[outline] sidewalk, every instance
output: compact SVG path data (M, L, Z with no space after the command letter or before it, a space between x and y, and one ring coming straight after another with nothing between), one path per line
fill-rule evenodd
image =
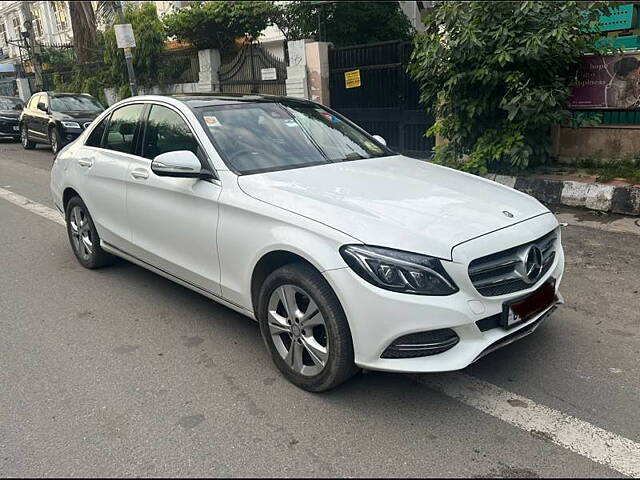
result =
M624 182L614 181L605 184L596 182L593 178L576 176L544 175L520 177L490 174L485 177L533 196L544 203L552 205L562 205L574 207L581 207L598 211L616 213L626 215L640 215L640 185L632 185Z

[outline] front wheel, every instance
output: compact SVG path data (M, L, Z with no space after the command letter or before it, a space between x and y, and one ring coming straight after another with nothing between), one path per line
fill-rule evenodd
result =
M49 140L51 147L52 152L54 155L57 154L60 148L60 138L57 130L55 127L50 129L49 134Z
M23 124L21 128L21 143L24 149L34 149L35 147L35 143L29 140L28 136L28 132L27 125Z
M359 370L355 367L352 340L345 314L335 294L322 275L309 265L299 264L291 264L278 269L268 276L261 288L257 313L263 339L277 367L291 382L308 391L319 392L331 389L353 376Z

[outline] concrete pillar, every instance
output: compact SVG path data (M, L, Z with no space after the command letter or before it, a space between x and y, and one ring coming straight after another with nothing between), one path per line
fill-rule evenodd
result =
M198 86L198 92L220 92L219 70L221 63L220 52L216 49L207 49L198 51L199 63L200 68Z
M18 92L19 98L24 102L28 101L32 94L29 84L28 78L21 77L23 78L16 78L16 84Z
M286 91L287 96L299 98L309 99L309 95L307 75L307 62L306 58L305 45L309 40L288 41L289 65L287 68Z
M329 42L310 42L305 45L305 49L307 64L309 92L309 99L326 106L330 106L329 83L329 65L328 56Z

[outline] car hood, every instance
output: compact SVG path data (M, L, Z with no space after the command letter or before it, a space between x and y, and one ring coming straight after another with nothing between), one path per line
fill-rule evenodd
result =
M463 242L547 212L547 208L530 196L486 179L404 156L392 156L249 175L238 177L239 186L246 194L263 201L320 222L343 232L363 243L422 253L450 260L453 247Z
M13 109L11 110L0 110L0 116L1 116L9 118L16 118L16 119L20 116L21 112L21 110L17 110Z
M91 121L99 116L103 111L92 112L88 111L67 111L65 112L54 112L52 116L58 120L78 120Z

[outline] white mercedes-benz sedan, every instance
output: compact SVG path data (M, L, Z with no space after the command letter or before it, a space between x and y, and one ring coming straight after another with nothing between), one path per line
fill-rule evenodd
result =
M51 171L51 188L55 204L65 216L70 244L80 264L91 269L110 265L116 256L131 261L257 320L265 343L277 368L294 384L311 391L323 391L342 383L360 369L396 372L438 372L462 369L489 352L532 333L562 299L558 291L564 267L559 225L552 212L532 197L488 180L394 153L379 136L372 136L336 112L309 101L283 97L221 96L138 96L119 102L104 112L77 139L58 154Z

